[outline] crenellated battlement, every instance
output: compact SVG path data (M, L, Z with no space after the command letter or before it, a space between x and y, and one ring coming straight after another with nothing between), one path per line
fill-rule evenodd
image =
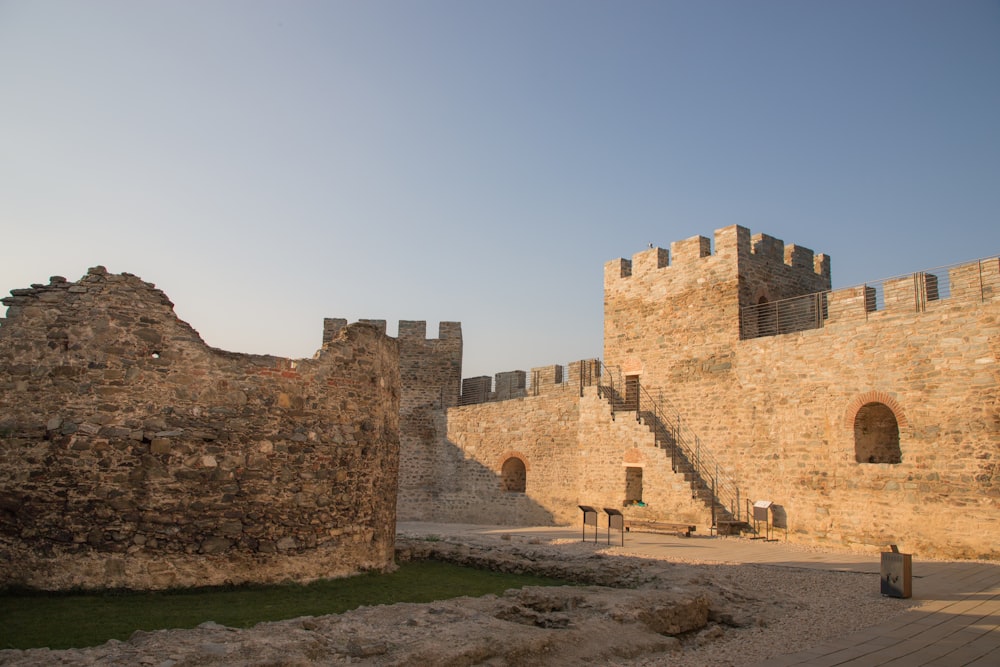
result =
M443 321L439 323L437 338L427 338L427 321L399 320L397 339L401 375L404 379L401 403L404 414L415 406L432 404L447 407L457 405L461 388L461 373L463 349L461 322ZM340 331L349 325L346 318L324 318L323 341L324 346L335 339ZM372 325L383 335L386 331L386 319L360 319L357 323Z
M438 335L437 339L428 339L426 335L427 321L419 321L399 320L397 339L402 340L449 340L462 342L461 322L445 321L439 322ZM348 320L344 318L324 318L323 327L323 345L334 339L338 332L348 325ZM359 319L358 323L372 325L384 335L387 329L387 321L383 319Z
M762 233L751 236L750 230L737 224L714 231L714 253L713 241L707 237L699 235L671 243L669 250L654 246L633 255L631 259L618 258L605 264L606 285L612 280L644 276L663 270L664 276L681 271L702 271L723 261L731 263L733 269L738 270L752 263L779 264L808 275L811 280L813 275L830 280L830 258L823 254L816 255L810 248L792 244L786 245L782 240Z
M541 395L570 389L581 390L585 387L597 384L601 374L601 365L599 359L589 359L572 362L564 366L558 364L532 368L529 374L522 370L509 371L497 373L493 379L489 376L479 376L463 379L459 405L469 405Z
M739 312L742 308L829 290L831 283L830 258L803 246L785 243L781 239L762 233L752 235L749 228L733 225L715 231L713 240L700 235L672 243L669 250L652 247L637 253L629 260L620 258L605 264L605 357L613 351L608 345L629 347L636 320L650 321L666 340L696 335L702 343L730 343L739 338Z
M990 301L1000 294L1000 259L994 257L927 270L871 282L830 292L820 292L762 304L752 304L741 308L741 337L745 339L765 337L822 328L832 324L853 326L859 323L882 321L894 318L908 318L925 313L933 313L945 309L963 309Z
M993 257L932 269L872 282L831 292L826 296L828 303L825 324L879 320L898 316L907 317L923 313L932 313L944 308L966 308L983 304L996 298L1000 293L1000 257Z

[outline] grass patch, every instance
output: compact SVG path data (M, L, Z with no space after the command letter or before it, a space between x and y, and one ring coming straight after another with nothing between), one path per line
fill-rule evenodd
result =
M8 592L0 594L0 648L79 648L99 645L111 639L127 640L136 630L194 627L206 621L213 621L230 627L247 628L260 622L341 613L361 606L410 602L422 603L462 596L479 596L531 585L566 585L565 581L529 575L506 574L470 568L434 561L412 561L401 565L397 571L389 574L364 574L348 578L325 580L306 585L254 586L150 592L110 591L95 593Z

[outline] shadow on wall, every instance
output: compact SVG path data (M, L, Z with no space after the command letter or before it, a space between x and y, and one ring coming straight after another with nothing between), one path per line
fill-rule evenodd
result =
M788 530L788 519L786 511L784 507L780 505L772 504L770 508L772 517L772 523L773 527Z
M471 458L457 445L449 440L442 439L436 443L421 443L412 451L403 453L400 470L400 483L397 510L397 521L431 521L499 525L557 525L555 514L530 497L531 469L519 458L507 459L508 464L500 473ZM575 499L565 501L575 507Z

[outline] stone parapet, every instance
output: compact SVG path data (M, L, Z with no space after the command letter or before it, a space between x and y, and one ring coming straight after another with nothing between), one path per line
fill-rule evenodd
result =
M463 389L459 405L469 405L522 398L529 395L535 396L553 392L562 392L568 390L582 391L583 388L593 386L599 383L601 376L601 362L597 359L588 359L573 362L565 366L558 364L532 368L529 374L522 370L501 372L495 375L495 382L488 376L483 376L463 379Z

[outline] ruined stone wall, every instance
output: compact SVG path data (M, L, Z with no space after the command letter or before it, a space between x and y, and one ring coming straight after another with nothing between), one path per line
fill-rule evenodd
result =
M397 343L369 325L352 325L329 337L313 359L297 360L231 353L207 347L195 330L177 318L165 294L130 274L114 275L97 266L75 284L55 276L50 283L12 291L0 337L0 583L52 589L104 587L146 588L311 579L392 568L398 464L399 365Z
M400 434L400 459L398 488L396 492L398 519L409 520L434 516L443 489L449 481L440 474L453 465L453 455L446 443L447 433L446 411L459 403L463 344L460 322L440 322L437 339L426 339L426 321L399 321L398 338L401 387L399 406ZM328 336L347 324L345 319L327 319L324 324ZM384 333L386 329L385 320L367 320Z

